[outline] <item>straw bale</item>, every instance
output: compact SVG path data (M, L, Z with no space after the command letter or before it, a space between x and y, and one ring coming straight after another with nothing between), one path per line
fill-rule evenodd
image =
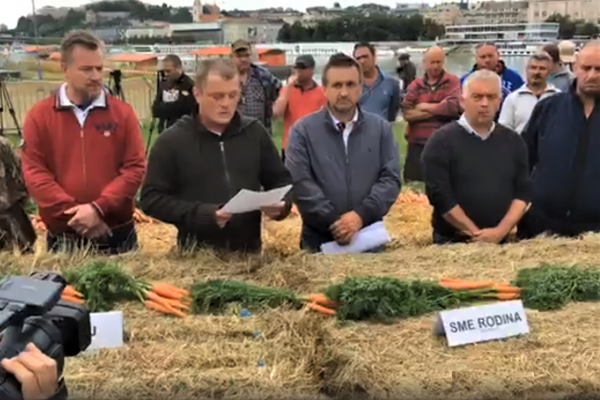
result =
M384 221L392 239L392 241L388 247L392 249L407 245L427 245L432 243L431 230L431 208L428 204L414 203L404 203L400 201L394 204ZM301 219L298 215L293 215L280 222L265 221L263 232L263 238L265 251L283 257L297 254L300 241Z
M124 348L68 359L65 376L73 398L182 398L316 399L325 396L340 398L416 398L489 399L516 397L535 399L552 395L559 398L584 392L598 392L597 378L600 374L600 337L597 320L600 304L573 304L561 311L542 313L527 311L532 333L528 337L455 349L448 349L442 340L431 335L435 315L384 325L364 323L341 323L302 311L277 309L242 318L235 307L219 316L192 316L182 320L173 320L142 309L141 305L127 304L124 309L128 342ZM445 277L510 281L520 268L533 266L542 261L595 265L599 260L600 236L590 235L578 240L544 238L501 246L480 244L441 246L423 246L430 237L428 206L414 204L396 205L386 222L394 238L393 248L385 253L350 256L307 255L297 251L299 219L268 223L264 230L266 251L264 255L249 260L212 254L182 255L172 251L176 234L173 228L160 224L142 224L137 228L142 248L137 253L115 257L131 273L148 280L162 280L180 285L211 278L240 279L308 294L348 275L389 275L404 279L438 279ZM0 254L0 271L63 270L92 257L85 254L68 256L46 254L40 247L34 255L16 257L11 254ZM278 232L287 225L288 234Z

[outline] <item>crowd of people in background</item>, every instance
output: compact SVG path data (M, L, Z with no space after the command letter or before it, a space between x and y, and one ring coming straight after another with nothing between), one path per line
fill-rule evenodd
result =
M164 82L160 82L152 108L153 116L161 121L161 133L146 159L138 118L130 105L109 93L103 82L104 60L101 40L85 30L67 34L60 49L65 82L50 96L36 104L26 115L19 161L5 139L0 140L0 245L4 248L32 249L35 234L24 212L27 193L33 199L46 226L48 251L67 251L88 248L110 255L136 250L138 246L133 217L136 196L141 187L140 207L149 215L177 227L179 248L191 249L208 247L219 251L260 253L262 215L279 222L287 217L295 204L302 220L300 249L318 253L323 243L333 241L347 246L360 230L383 219L399 196L402 184L400 149L392 127L400 110L405 118L408 149L403 168L405 181L423 182L431 205L433 243L442 245L466 242L505 243L516 227L517 239L528 239L546 233L569 237L600 231L600 158L600 138L596 131L600 125L600 42L589 41L576 56L572 42L549 44L529 58L524 77L504 64L494 43L476 45L476 65L461 78L446 70L444 50L434 45L423 56L424 75L416 76L414 63L404 54L397 71L402 82L378 68L376 50L370 43L357 43L352 55L336 54L324 65L320 84L314 80L316 62L310 54L297 57L293 74L284 87L268 70L251 62L252 45L240 39L231 45L231 57L202 61L195 80L185 74L178 56L167 56L162 63ZM1 364L22 383L24 399L65 399L66 391L53 362L30 344L25 352ZM221 207L242 189L267 190L289 185L293 188L283 200L258 211L231 215ZM280 154L272 138L273 118L284 119L283 146Z
M524 77L506 65L494 43L480 43L475 50L475 65L460 78L445 69L445 50L435 45L423 53L423 74L417 77L415 65L406 54L400 57L397 78L379 68L375 46L357 42L351 56L342 53L332 56L321 71L321 82L314 81L316 62L310 54L298 56L285 86L263 67L252 62L252 44L240 39L231 45L231 57L203 60L194 79L186 75L177 55L166 56L161 65L165 81L160 83L152 108L153 116L162 121L161 132L146 161L141 131L133 108L105 91L103 84L104 61L101 42L88 31L71 32L62 42L61 55L65 81L56 93L35 105L26 117L21 153L24 188L31 195L48 230L47 248L54 251L92 246L98 251L115 254L136 249L138 244L132 219L137 192L141 208L150 216L177 227L179 248L207 248L252 254L261 250L261 224L264 216L277 221L287 218L294 205L302 218L300 249L317 253L325 241L348 245L360 230L383 219L400 194L402 182L423 182L432 208L433 243L479 242L504 243L516 227L518 238L530 238L545 233L569 236L600 230L600 188L594 183L600 167L593 154L600 141L593 132L600 122L600 112L594 108L600 93L600 45L592 40L577 55L568 42L546 45L529 58ZM259 211L231 215L221 207L242 189L267 190L292 185L292 191L281 201ZM405 122L406 159L400 160L400 143L393 130L400 112ZM283 119L282 150L273 141L273 120Z

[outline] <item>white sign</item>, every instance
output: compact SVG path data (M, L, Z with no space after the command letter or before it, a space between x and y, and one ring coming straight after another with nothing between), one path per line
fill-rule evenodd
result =
M286 186L262 192L257 192L245 189L241 189L238 193L223 206L221 210L233 214L245 213L258 210L263 207L271 206L276 204L282 200L292 187L292 185L288 185Z
M522 301L516 300L485 305L445 311L439 313L436 328L437 334L446 336L449 346L452 347L481 342L503 339L516 336L529 334L529 328Z
M124 326L123 312L119 311L110 311L112 312L91 313L92 342L86 351L93 350L122 347L124 344L123 338Z

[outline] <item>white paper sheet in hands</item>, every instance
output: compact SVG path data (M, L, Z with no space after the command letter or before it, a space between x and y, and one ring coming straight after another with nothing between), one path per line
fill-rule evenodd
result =
M293 185L288 185L283 187L270 190L271 191L257 192L245 189L241 190L220 209L223 211L232 214L239 214L259 210L260 208L274 205L281 201L290 190Z
M325 243L321 245L321 251L326 254L351 254L362 253L371 250L389 243L391 239L385 227L384 223L380 221L363 228L354 235L350 244L345 246L340 245L334 241Z

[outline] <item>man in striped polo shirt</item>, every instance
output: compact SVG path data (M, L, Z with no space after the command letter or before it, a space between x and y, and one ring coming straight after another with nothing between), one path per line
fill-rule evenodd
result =
M407 123L406 136L408 143L408 149L404 169L404 178L405 182L415 181L422 182L421 161L421 154L427 141L434 131L447 123L458 119L462 111L459 103L461 86L459 78L449 73L444 70L445 54L441 47L435 46L427 50L423 58L425 72L424 76L416 78L408 87L402 103L403 117Z

